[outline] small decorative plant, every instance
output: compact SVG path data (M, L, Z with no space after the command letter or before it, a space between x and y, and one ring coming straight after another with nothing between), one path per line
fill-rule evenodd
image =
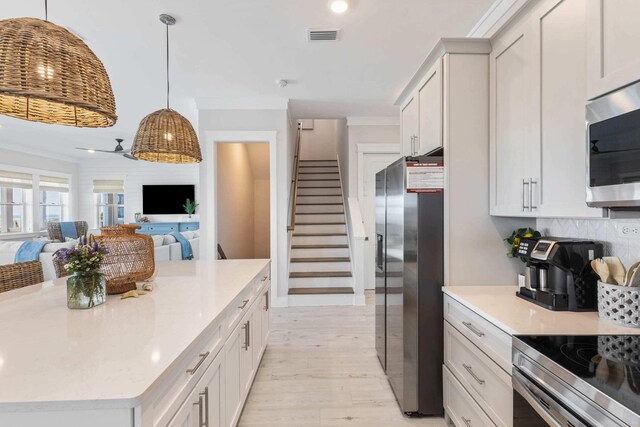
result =
M106 248L101 245L91 236L82 236L75 247L65 248L56 251L54 255L57 261L63 264L63 269L74 274L67 279L67 304L69 308L90 308L103 303L105 300L105 291L106 283L104 275L99 271L105 256L108 252Z
M520 228L512 232L510 236L504 239L509 245L510 249L506 256L513 257L518 257L518 249L520 242L522 238L537 238L541 237L541 233L533 228L528 227L526 228Z
M190 216L194 214L199 204L194 201L192 201L188 198L187 197L186 202L183 206L184 209L186 213Z

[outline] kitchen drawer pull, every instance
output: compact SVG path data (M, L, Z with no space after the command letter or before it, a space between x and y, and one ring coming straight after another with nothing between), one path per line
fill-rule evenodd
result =
M466 364L463 364L463 366L467 371L474 379L478 384L483 385L485 382L486 381L482 379L477 376L474 372L471 366Z
M269 297L269 293L268 291L264 294L265 300L265 304L264 309L265 311L269 311L269 303L270 305Z
M245 301L244 299L242 305L238 306L239 309L244 309L248 303L249 301L249 299L246 299Z
M472 323L463 321L462 324L470 330L477 336L479 337L483 337L485 334L472 325Z
M244 329L245 333L245 340L243 345L243 349L246 351L248 351L249 345L249 328L250 322L248 321L244 324L242 325L242 329Z
M193 368L186 370L187 373L191 375L195 374L195 373L199 368L210 353L208 350L206 353L203 353L199 355L200 359L196 365Z
M466 426L471 427L472 425L471 420L464 417L461 417Z
M268 276L264 276L261 280L261 282L265 282L268 278Z

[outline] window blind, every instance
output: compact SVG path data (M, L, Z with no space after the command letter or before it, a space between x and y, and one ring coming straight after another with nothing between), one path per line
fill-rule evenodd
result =
M93 180L93 193L124 193L124 181L120 180Z
M69 192L69 179L65 178L46 176L40 176L40 191L50 191L65 192Z
M26 189L32 189L32 175L27 173L23 173L6 171L0 171L0 187L10 187Z

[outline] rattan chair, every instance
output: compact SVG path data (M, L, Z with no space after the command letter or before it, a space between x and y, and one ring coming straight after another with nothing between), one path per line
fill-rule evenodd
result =
M56 221L49 221L47 224L48 238L53 241L63 242L64 240L61 229L60 222ZM88 223L85 221L76 221L74 222L78 237L82 236L86 234L88 230Z
M69 276L72 274L64 268L64 262L58 259L57 257L53 256L53 263L56 276L58 278Z
M43 270L40 261L30 261L5 265L0 265L0 293L43 282L44 281Z

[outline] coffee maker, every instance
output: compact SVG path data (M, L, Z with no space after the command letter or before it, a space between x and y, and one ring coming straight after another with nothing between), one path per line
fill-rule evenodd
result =
M519 244L518 255L526 262L525 273L525 286L520 288L516 295L545 308L556 311L597 311L597 285L598 277L591 267L590 260L603 257L603 247L601 243L589 240L558 238L522 238Z

